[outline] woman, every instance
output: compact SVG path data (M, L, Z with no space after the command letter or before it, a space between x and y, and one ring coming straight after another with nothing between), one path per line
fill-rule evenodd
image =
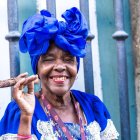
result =
M88 33L87 24L83 16L77 8L73 7L65 12L62 16L66 22L59 21L55 18L53 18L49 12L44 10L39 14L33 16L24 22L22 34L20 40L20 51L25 53L27 50L31 58L32 69L35 75L29 77L25 74L15 85L13 91L13 96L14 100L7 107L5 114L0 123L0 132L1 138L20 139L33 139L33 137L43 140L58 140L56 139L65 140L106 140L117 139L118 134L110 118L110 116L104 104L99 99L99 98L91 94L87 94L83 92L75 90L70 90L75 80L78 70L79 70L80 58L85 56L85 52L86 38ZM34 83L37 79L39 77L41 84L41 89L38 93L34 93ZM22 89L27 86L29 91L25 94Z

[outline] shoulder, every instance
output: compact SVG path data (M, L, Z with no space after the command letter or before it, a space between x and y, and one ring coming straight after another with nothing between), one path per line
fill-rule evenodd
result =
M84 113L87 120L88 126L88 130L92 132L91 133L93 136L94 137L98 135L103 139L117 139L117 138L119 135L112 121L109 113L104 103L98 97L93 94L83 92L76 90L72 90L72 92L74 96L79 103L82 108Z
M100 100L97 96L91 93L87 93L82 91L76 90L71 90L73 95L76 96L83 98L94 100Z
M14 108L12 109L20 110L16 102L14 101L16 100L12 100L8 105L6 109L7 110L12 111L8 109Z
M107 120L111 118L109 113L104 103L96 96L92 94L87 93L75 90L72 90L72 92L74 96L79 103L82 108L84 113L85 113L86 117L86 118L88 122L89 123L93 121L97 121L98 122L100 126L102 131L104 130L107 124Z
M5 117L9 117L11 113L11 116L13 114L17 114L18 113L19 115L20 111L20 110L16 102L14 100L10 102L7 107L5 111L5 113L2 119Z
M88 104L91 104L93 106L97 104L99 104L103 105L103 103L99 98L99 97L93 94L84 92L77 90L72 90L72 93L74 96L78 101L81 100L84 102L88 102Z
M96 117L95 113L97 114L98 111L98 114L102 114L106 116L104 117L110 118L110 116L108 111L105 105L97 96L93 94L87 93L80 91L76 90L72 90L72 93L76 99L80 104L81 105L85 106L89 108L91 108L94 113L95 119Z

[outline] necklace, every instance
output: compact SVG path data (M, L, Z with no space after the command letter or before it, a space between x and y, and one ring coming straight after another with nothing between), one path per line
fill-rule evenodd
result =
M58 125L61 129L65 135L68 139L69 140L74 140L72 136L65 125L64 124L63 122L52 106L48 101L43 95L41 95L41 99L44 107L46 107L46 108L50 114L54 122L58 124ZM86 138L84 130L82 123L82 118L80 116L80 111L78 103L75 99L72 94L71 95L74 105L76 112L76 114L78 117L80 128L81 140L86 140Z

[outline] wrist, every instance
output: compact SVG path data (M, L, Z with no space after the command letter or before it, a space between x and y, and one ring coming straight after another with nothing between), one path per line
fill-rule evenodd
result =
M32 116L28 116L24 114L21 114L20 118L20 122L18 132L18 134L27 135L31 135L31 126L32 120Z
M32 121L32 115L27 115L23 113L21 113L20 120L20 122L25 122L23 123L30 124Z
M20 139L22 140L25 139L23 140L27 139L25 140L29 139L28 140L32 138L32 136L31 135L27 135L17 134L17 136L18 140L20 140Z
M20 140L25 139L23 140L27 139L25 140L29 139L28 140L32 138L32 135L27 135L17 134L17 136L18 140Z

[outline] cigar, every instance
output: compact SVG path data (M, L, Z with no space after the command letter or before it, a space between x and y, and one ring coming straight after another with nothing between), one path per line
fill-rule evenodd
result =
M24 73L23 73L19 75L16 77L15 77L8 79L4 80L0 80L0 88L10 87L15 85L20 79L27 76L29 74L26 72Z
M15 85L20 79L25 77L29 74L27 72L25 73L23 73L19 75L16 77L15 77L8 79L4 80L0 80L0 88L10 87ZM36 84L40 83L39 82L39 79L38 78L33 82Z
M15 85L17 82L18 81L17 78L9 78L11 79L1 80L0 81L0 88L10 87Z

